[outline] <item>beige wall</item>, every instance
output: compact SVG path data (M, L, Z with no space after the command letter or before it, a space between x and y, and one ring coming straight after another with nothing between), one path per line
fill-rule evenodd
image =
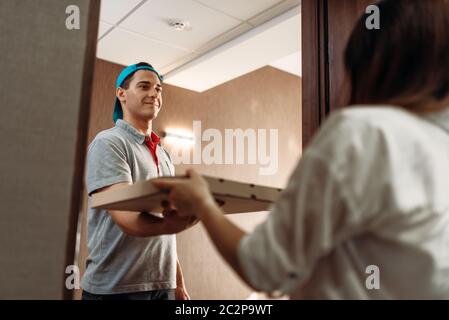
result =
M154 129L160 131L173 127L191 130L193 120L200 120L203 130L210 128L216 128L224 135L224 129L267 129L277 129L279 136L279 169L277 175L265 176L259 174L259 165L193 165L203 173L216 176L221 176L245 182L249 182L279 187L283 187L300 154L301 146L301 100L300 91L301 85L300 78L271 67L266 67L202 93L198 93L167 85L164 89L164 102L163 109L155 122ZM188 166L180 165L177 169L180 173ZM203 142L202 147L206 146L209 142ZM170 148L170 144L165 145Z
M224 129L268 129L277 129L279 138L279 167L277 175L265 176L259 175L259 165L210 165L200 164L191 166L203 173L242 181L280 187L284 187L290 173L299 158L301 147L301 82L300 78L270 67L266 67L202 93L197 93L165 84L163 109L154 123L154 130L161 132L171 128L192 129L192 121L197 120L201 121L202 129L213 128L220 130L224 136ZM178 235L178 254L183 268L187 286L193 299L242 299L250 295L250 290L238 280L232 271L226 266L210 243L202 226L199 225ZM122 67L98 59L96 64L91 123L89 134L89 142L99 131L112 126L112 106L114 98L114 86L115 78ZM246 230L250 230L266 218L267 213L251 213L229 216L233 221ZM85 244L85 235L83 230L81 253L81 262L86 251ZM178 165L176 173L182 173L187 165ZM174 146L163 142L169 150ZM83 226L85 226L85 211L83 213Z

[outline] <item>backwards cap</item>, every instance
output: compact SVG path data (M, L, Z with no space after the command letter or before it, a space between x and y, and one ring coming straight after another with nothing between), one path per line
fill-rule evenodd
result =
M158 77L161 82L163 82L163 78L151 65L144 63L137 63L139 64L134 64L127 67L123 69L119 75L116 80L116 89L120 87L123 83L126 78L139 70L148 70L155 73ZM118 98L116 96L114 107L113 117L114 123L119 119L123 119L123 112L121 104Z

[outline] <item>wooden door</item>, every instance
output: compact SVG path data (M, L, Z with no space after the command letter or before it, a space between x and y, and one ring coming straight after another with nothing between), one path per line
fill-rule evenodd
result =
M343 61L343 53L352 30L358 19L364 14L367 7L377 1L371 0L302 0L302 64L303 72L302 90L303 98L302 102L303 118L303 147L305 147L326 117L331 111L343 107L346 103L349 88L346 83Z

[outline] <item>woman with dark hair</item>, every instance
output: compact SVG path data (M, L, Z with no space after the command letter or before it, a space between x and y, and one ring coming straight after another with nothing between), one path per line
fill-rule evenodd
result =
M202 221L217 249L243 280L256 290L287 293L293 298L356 299L449 299L449 58L449 0L386 0L378 3L381 20L381 30L367 30L363 17L355 27L345 53L345 63L351 86L350 107L333 113L304 152L301 159L280 199L275 203L267 220L248 235L230 222L216 205L203 178L194 171L188 171L189 178L155 183L159 188L170 189L170 198L181 215L195 215Z

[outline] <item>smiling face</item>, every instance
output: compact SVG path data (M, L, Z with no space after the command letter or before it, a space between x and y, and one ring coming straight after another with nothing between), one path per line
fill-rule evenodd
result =
M133 76L128 88L118 88L116 94L122 105L124 120L129 119L135 119L141 121L150 121L156 118L162 106L162 86L158 77L154 72L147 70L138 70Z

